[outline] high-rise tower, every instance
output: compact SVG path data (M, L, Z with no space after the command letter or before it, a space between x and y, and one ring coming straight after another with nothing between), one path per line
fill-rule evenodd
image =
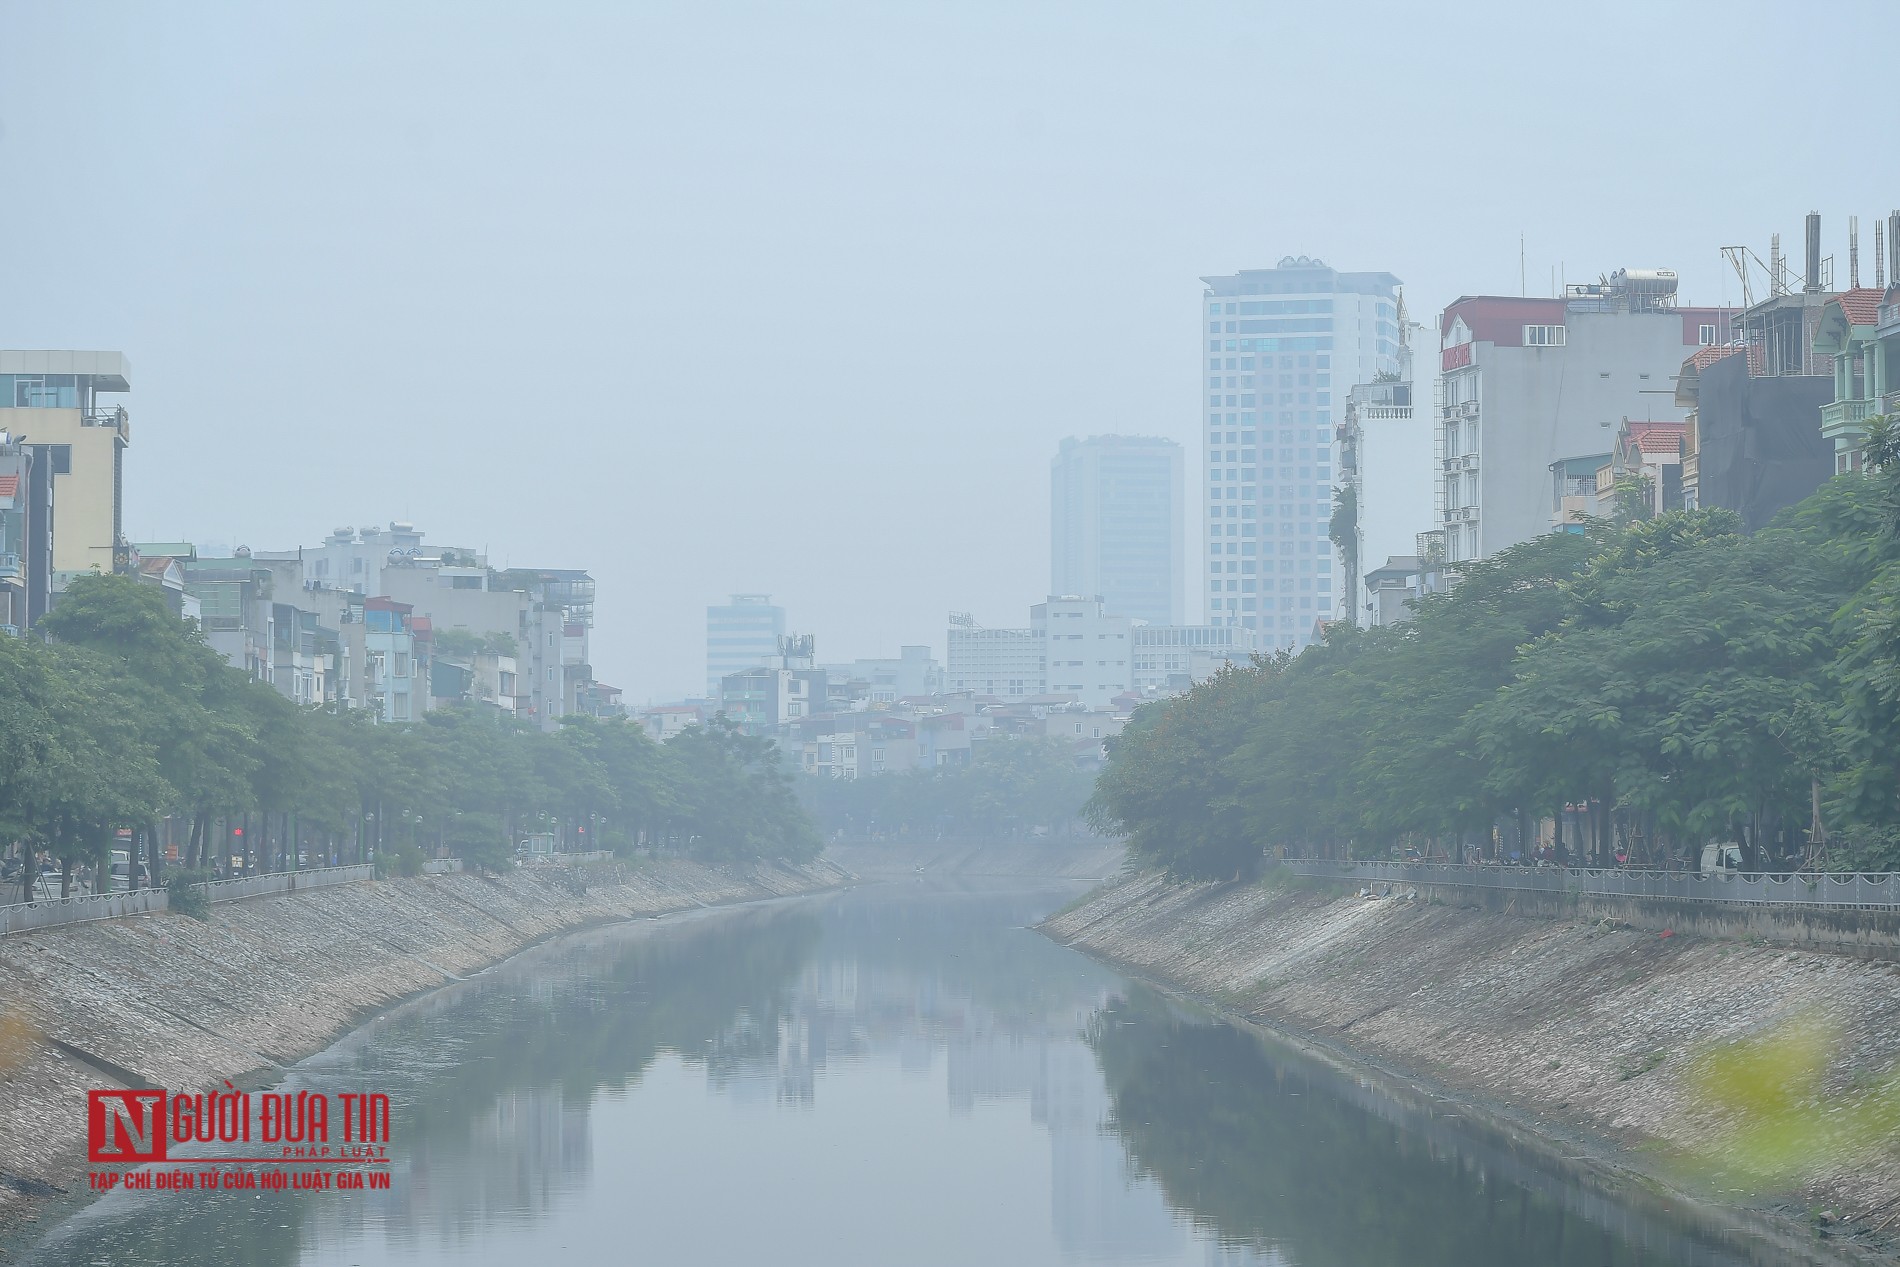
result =
M1183 458L1180 444L1165 438L1107 435L1064 439L1051 466L1051 594L1102 598L1108 613L1164 626L1183 623Z
M1318 622L1338 618L1352 600L1341 592L1342 572L1328 537L1335 480L1333 430L1350 387L1398 369L1397 277L1385 272L1342 273L1313 258L1285 257L1276 267L1203 278L1202 325L1206 364L1203 415L1206 485L1204 592L1209 622L1260 629L1262 646L1296 649L1310 643Z

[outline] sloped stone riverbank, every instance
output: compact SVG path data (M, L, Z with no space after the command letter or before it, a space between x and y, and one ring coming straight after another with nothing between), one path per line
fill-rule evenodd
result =
M1791 1018L1825 1014L1838 1027L1820 1090L1802 1114L1850 1128L1884 1113L1887 1080L1900 1058L1900 964L1765 944L1665 934L1606 923L1556 920L1397 898L1374 899L1265 884L1176 885L1147 873L1114 882L1046 922L1044 932L1098 958L1214 1001L1228 1011L1384 1068L1527 1125L1564 1147L1681 1188L1779 1214L1810 1226L1817 1235L1885 1256L1900 1242L1900 1146L1831 1150L1782 1192L1747 1192L1702 1168L1738 1120L1694 1095L1692 1074L1714 1044L1764 1034Z
M208 1089L226 1078L258 1084L404 997L471 974L549 936L590 925L686 909L819 891L847 883L851 874L829 862L720 869L671 860L625 866L524 869L499 878L456 873L358 884L217 904L205 922L171 912L80 924L0 938L0 1245L26 1240L43 1213L69 1207L85 1187L86 1089L144 1084L180 1090Z

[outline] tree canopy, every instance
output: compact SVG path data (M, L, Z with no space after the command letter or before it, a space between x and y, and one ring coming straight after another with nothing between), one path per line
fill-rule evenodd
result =
M256 814L263 828L262 866L293 865L296 851L314 836L347 842L345 856L441 849L489 867L503 865L523 834L554 833L578 849L680 848L713 860L810 856L818 850L817 835L770 756L721 719L660 746L628 718L570 717L552 734L493 711L461 706L431 711L415 724L380 725L363 712L302 708L223 662L193 623L172 616L158 590L124 576L94 576L76 579L28 639L0 638L0 843L21 842L28 865L43 850L60 862L68 884L74 863L103 864L115 831L150 831L166 816L191 824L185 866L212 861L212 823Z
M1182 696L1145 705L1110 750L1088 812L1101 828L1125 834L1139 858L1180 875L1228 878L1255 866L1267 850L1380 856L1403 844L1435 847L1454 857L1522 845L1536 821L1555 820L1559 855L1605 862L1615 849L1647 863L1691 852L1710 839L1737 840L1759 866L1812 860L1825 840L1828 866L1900 866L1900 440L1883 422L1868 447L1873 473L1841 476L1751 537L1727 510L1677 511L1547 535L1464 567L1458 585L1417 601L1412 622L1369 631L1338 625L1299 656L1279 655L1226 671Z

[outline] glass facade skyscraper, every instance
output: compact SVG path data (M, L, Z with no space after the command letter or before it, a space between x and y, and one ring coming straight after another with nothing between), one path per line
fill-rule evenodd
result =
M1183 623L1183 461L1181 445L1170 439L1138 436L1102 435L1064 439L1051 465L1051 594L1102 598L1109 614L1143 620L1158 626Z
M1341 273L1317 259L1287 256L1275 268L1206 277L1201 316L1204 375L1205 528L1206 558L1202 579L1209 623L1259 629L1263 648L1300 649L1311 641L1317 624L1348 612L1353 597L1340 592L1344 576L1328 535L1335 482L1335 424L1342 417L1348 389L1398 369L1398 277L1383 272Z

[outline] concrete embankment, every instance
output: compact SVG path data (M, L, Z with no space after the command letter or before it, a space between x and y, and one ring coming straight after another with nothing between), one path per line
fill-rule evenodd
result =
M67 1207L85 1189L86 1089L134 1085L198 1091L226 1079L259 1084L398 1000L478 971L545 937L585 926L691 908L817 891L846 883L851 875L831 862L721 870L670 859L623 866L523 869L500 878L447 874L358 884L217 904L206 922L172 912L72 925L0 938L0 1241L17 1240L42 1211Z
M1048 879L1102 879L1115 875L1123 865L1125 850L1120 841L1056 837L1032 841L958 842L916 841L834 843L827 847L826 858L868 879L889 879L921 873L933 877L1002 877Z
M1845 1124L1874 1120L1887 1076L1900 1058L1900 965L1780 946L1393 898L1377 900L1273 884L1173 885L1153 874L1124 877L1047 922L1045 932L1087 953L1212 1001L1230 1012L1456 1095L1581 1151L1693 1192L1707 1190L1684 1160L1709 1157L1740 1119L1694 1096L1691 1075L1712 1044L1765 1033L1791 1018L1825 1013L1840 1027L1812 1112L1815 1119ZM1745 1197L1730 1189L1720 1195L1800 1220L1824 1213L1831 1240L1891 1245L1900 1224L1900 1161L1891 1140L1882 1149L1820 1156L1791 1189Z

